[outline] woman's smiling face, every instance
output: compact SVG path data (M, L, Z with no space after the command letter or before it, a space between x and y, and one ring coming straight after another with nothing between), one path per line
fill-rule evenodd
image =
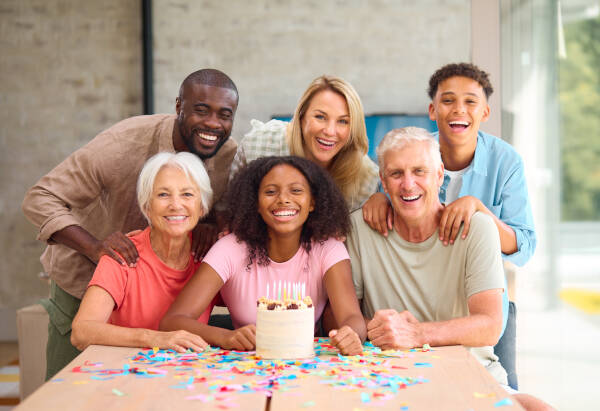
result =
M303 225L306 221L310 212L314 210L314 204L309 183L301 172L287 164L281 164L272 168L263 178L259 187L258 196L258 211L268 228L270 235L300 235Z
M194 182L190 180L184 172L177 167L165 166L157 173L154 183L151 197L148 205L147 214L153 230L158 231L163 235L171 237L185 236L195 227L199 219L203 215L200 191Z
M328 167L334 158L346 144L349 140L351 128L350 124L351 120L346 99L340 94L330 90L324 90L315 94L311 99L307 109L301 120L301 126L306 157L324 168Z

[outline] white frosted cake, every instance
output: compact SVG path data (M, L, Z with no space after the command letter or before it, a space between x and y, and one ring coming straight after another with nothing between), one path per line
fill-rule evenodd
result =
M314 308L310 297L306 297L302 300L270 300L263 297L258 300L257 305L256 340L256 352L258 356L267 359L293 359L314 357L313 343L314 335Z

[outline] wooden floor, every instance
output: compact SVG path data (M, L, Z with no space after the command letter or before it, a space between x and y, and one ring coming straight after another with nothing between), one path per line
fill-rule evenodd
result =
M14 367L18 365L18 344L15 342L0 342L0 410L8 409L12 406L19 404L18 385L16 391L14 390L15 382L18 384L18 374L15 375Z

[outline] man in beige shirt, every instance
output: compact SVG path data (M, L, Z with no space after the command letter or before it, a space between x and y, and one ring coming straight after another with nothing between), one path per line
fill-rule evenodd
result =
M203 160L214 192L214 201L218 202L226 189L230 168L237 146L234 140L229 139L238 102L238 93L234 82L225 74L215 69L203 69L190 74L181 85L175 106L176 114L161 114L134 117L122 121L99 134L86 145L72 154L35 184L26 194L22 207L27 218L39 228L38 239L49 244L40 259L51 280L51 298L42 302L50 316L49 335L47 349L47 380L75 357L79 353L70 343L71 323L97 263L102 255L108 255L122 264L135 265L138 257L136 248L124 233L144 228L147 224L139 209L136 197L136 183L139 172L147 159L161 151L177 152L186 151L196 154ZM195 230L193 249L199 258L216 238L217 229L214 212Z
M346 242L351 259L354 285L364 316L370 319L367 325L368 337L373 344L384 349L407 349L429 344L435 346L462 344L467 346L473 355L507 391L527 409L552 409L541 401L529 395L518 393L507 385L507 375L491 348L498 340L502 327L501 299L504 283L499 236L492 217L478 211L472 217L469 235L464 240L459 236L453 247L446 247L438 239L438 227L444 207L440 202L438 193L444 178L444 170L437 141L424 129L409 127L389 131L377 149L382 184L391 201L394 217L393 229L386 238L369 227L358 210L352 214L352 228Z

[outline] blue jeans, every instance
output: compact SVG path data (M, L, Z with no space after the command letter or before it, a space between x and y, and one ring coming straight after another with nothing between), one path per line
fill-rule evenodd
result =
M504 333L498 342L494 347L494 352L496 356L498 356L501 364L507 373L508 379L508 385L513 389L518 390L518 380L516 370L516 307L514 302L510 301L507 323Z

